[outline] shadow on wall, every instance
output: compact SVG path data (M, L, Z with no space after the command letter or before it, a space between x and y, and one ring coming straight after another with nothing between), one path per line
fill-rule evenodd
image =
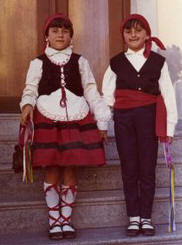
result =
M167 62L171 79L172 80L176 95L176 99L178 112L178 122L177 129L178 129L182 130L182 53L181 49L177 46L175 45L170 46L172 47L166 47L168 48L164 51L161 51L160 49L159 53L165 57Z
M179 80L180 79L182 79L182 53L181 49L177 46L175 45L170 46L172 47L167 47L165 51L160 50L159 53L165 57L168 65L170 74L173 84Z

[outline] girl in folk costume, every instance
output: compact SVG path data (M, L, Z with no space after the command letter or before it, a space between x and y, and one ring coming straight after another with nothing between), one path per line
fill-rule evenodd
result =
M97 165L104 165L105 159L102 141L107 139L107 123L110 118L110 110L100 95L97 89L96 83L87 60L84 57L73 52L71 44L73 33L73 27L69 18L62 14L56 14L47 19L44 30L44 34L47 45L43 54L32 61L31 61L26 80L26 84L20 105L22 111L20 120L22 125L26 124L28 118L32 119L34 123L34 134L32 163L33 167L45 167L46 172L44 186L46 202L49 210L49 235L51 239L71 238L75 237L75 230L71 223L72 206L75 201L77 190L77 183L75 173L75 166ZM59 183L61 171L63 174L63 184L60 189ZM91 111L94 115L94 119L91 113Z
M104 75L103 84L103 92L105 100L109 106L114 108L114 125L117 147L121 163L123 185L129 222L126 232L128 236L136 236L140 231L145 235L155 235L155 230L151 220L152 207L155 189L155 171L157 159L158 140L172 142L172 138L174 134L175 125L177 121L177 115L175 95L169 75L168 69L165 58L155 52L151 51L151 44L153 40L161 49L166 49L158 38L151 37L151 30L147 21L143 16L136 14L132 14L121 23L121 33L127 48L127 52L121 52L110 60L110 64Z

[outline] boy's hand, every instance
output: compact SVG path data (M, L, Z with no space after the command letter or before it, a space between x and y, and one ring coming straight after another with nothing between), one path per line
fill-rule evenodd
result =
M33 118L33 107L31 105L27 104L28 105L23 106L22 111L20 118L20 124L24 126L26 123L29 117L31 121Z
M107 134L107 130L99 130L99 133L101 138L103 142L107 143L108 141Z

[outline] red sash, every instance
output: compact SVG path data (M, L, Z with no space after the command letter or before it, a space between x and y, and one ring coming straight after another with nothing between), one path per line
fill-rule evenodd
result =
M167 115L166 108L164 102L164 101L161 95L156 96L141 92L142 91L133 90L121 89L117 89L115 93L115 101L114 108L119 109L126 109L138 107L152 104L156 103L156 134L162 141L166 141L167 133Z

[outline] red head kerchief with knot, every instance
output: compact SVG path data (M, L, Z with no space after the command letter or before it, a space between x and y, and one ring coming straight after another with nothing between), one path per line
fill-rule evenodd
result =
M153 41L155 42L157 46L163 50L165 50L165 48L162 42L156 37L152 37L151 34L151 30L148 22L142 15L136 14L132 14L130 15L123 20L122 20L120 28L120 30L122 34L123 37L123 35L124 27L127 22L131 20L138 20L143 23L144 26L146 30L148 35L149 35L149 39L146 40L145 43L144 57L146 57L146 59L149 55L151 50L152 42Z
M54 19L59 19L57 18L63 19L71 26L73 25L71 21L68 16L62 13L56 13L53 15L48 17L45 21L44 28L43 27L44 42L45 40L44 47L44 51L46 47L46 33L47 29L51 23Z

